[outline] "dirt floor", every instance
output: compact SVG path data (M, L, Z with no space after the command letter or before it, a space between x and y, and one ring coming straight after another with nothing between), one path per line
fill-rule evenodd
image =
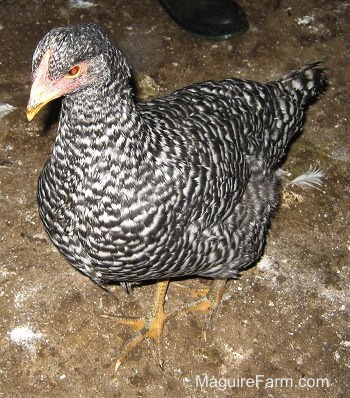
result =
M181 31L163 11L156 0L133 1L115 0L96 1L93 7L73 8L74 1L2 0L0 4L0 102L16 107L0 120L0 351L0 397L302 397L348 397L350 380L349 289L350 233L349 229L350 199L349 75L350 5L348 1L324 0L239 1L249 17L250 29L244 36L221 42L204 41ZM275 79L289 71L311 61L323 60L329 76L329 89L309 111L303 134L292 146L283 167L293 178L315 165L325 172L324 184L318 189L303 190L295 186L288 186L270 232L264 256L258 265L245 272L240 280L229 283L221 306L205 344L201 334L204 316L198 313L183 315L169 321L164 336L165 365L163 371L158 367L152 342L146 341L134 351L115 377L114 372L115 359L125 340L133 336L134 331L99 316L104 313L142 315L152 300L153 285L136 288L128 296L120 286L113 287L113 294L108 294L70 266L58 253L46 236L37 213L36 192L37 177L51 150L58 124L43 111L31 124L26 121L25 110L30 88L30 66L33 51L39 39L52 27L91 21L103 26L118 44L127 57L141 88L139 94L142 99L162 95L197 81L235 76L264 81ZM201 287L209 281L190 280L170 287L167 304L169 308L190 298L187 286ZM57 118L57 106L50 111Z

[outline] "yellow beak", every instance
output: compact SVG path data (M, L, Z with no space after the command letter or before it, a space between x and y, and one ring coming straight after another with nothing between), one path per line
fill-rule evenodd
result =
M58 98L61 94L60 92L50 89L49 85L34 81L31 89L30 98L27 105L26 114L28 121L31 121L38 112L48 103L54 99Z
M53 83L49 80L48 75L49 60L51 55L51 49L48 49L44 55L40 64L37 70L36 75L31 88L30 96L27 107L26 112L27 118L30 122L38 112L49 102L56 98L60 97L62 94L58 89L53 86Z

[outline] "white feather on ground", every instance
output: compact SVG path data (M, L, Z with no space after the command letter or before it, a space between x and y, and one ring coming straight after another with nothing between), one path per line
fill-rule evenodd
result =
M96 6L96 5L94 2L86 0L69 0L69 6L73 8L88 8Z
M311 164L309 168L306 172L287 183L287 185L295 185L300 187L304 189L312 188L321 189L317 187L323 185L323 179L325 175L324 171L316 166L312 165Z
M6 103L0 102L0 119L1 119L11 112L15 109L15 107L11 105Z

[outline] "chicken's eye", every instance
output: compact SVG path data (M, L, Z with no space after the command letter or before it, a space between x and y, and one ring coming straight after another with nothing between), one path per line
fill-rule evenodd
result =
M66 77L72 78L73 77L77 77L80 71L80 66L78 65L76 65L70 69L66 74Z

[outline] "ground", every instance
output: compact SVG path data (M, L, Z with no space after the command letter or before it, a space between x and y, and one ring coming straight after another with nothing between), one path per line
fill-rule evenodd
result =
M242 36L221 42L212 42L193 37L176 26L155 0L135 1L104 0L89 8L73 8L74 1L49 1L1 0L0 5L0 102L14 106L14 110L0 120L0 275L1 279L0 292L0 397L215 397L347 397L349 381L349 258L350 253L349 220L349 180L350 140L348 131L350 6L348 1L310 0L239 1L248 15L250 30ZM124 340L133 336L133 331L100 317L104 313L140 315L144 313L152 298L153 285L136 288L128 295L118 285L108 294L70 266L47 239L37 213L36 188L38 175L50 153L57 127L57 106L42 112L29 124L24 116L29 93L31 57L37 42L52 27L80 22L92 21L104 27L123 51L132 67L141 99L167 94L175 89L198 81L236 76L263 81L272 80L308 62L323 60L329 77L329 89L309 110L303 134L293 143L282 168L295 177L314 165L325 171L324 184L318 189L303 190L296 186L285 187L281 206L273 221L263 258L258 265L245 272L239 280L229 282L222 302L205 344L201 334L204 317L198 313L183 315L169 321L164 336L165 365L162 371L157 364L152 344L147 342L138 347L115 376L113 364ZM187 286L200 287L210 282L194 279L169 287L167 309L190 298Z

